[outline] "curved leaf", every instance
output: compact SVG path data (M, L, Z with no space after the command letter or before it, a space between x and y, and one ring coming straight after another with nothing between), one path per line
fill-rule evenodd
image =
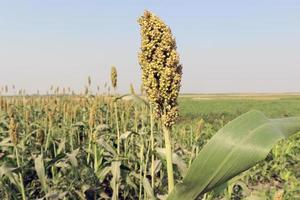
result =
M192 200L203 194L224 183L230 179L253 166L260 161L265 159L274 144L280 140L300 131L300 118L267 119L263 113L257 111L251 111L242 115L229 123L217 132L207 144L202 149L192 164L182 182L178 184L168 197L167 200Z
M48 188L47 184L47 180L46 176L45 171L44 163L42 154L40 155L34 160L35 166L36 171L41 184L42 188L45 193L47 193Z

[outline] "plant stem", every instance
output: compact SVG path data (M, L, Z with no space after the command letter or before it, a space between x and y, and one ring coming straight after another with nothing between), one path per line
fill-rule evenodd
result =
M26 200L25 190L24 185L23 178L21 173L19 173L20 184L21 188L22 199L25 200ZM15 150L16 154L17 162L18 167L20 167L20 162L18 150L17 146L15 146Z
M115 102L114 101L115 115L116 126L117 132L117 153L119 157L120 155L120 132L119 128L118 115L117 103Z
M98 169L98 157L97 148L96 144L92 145L94 146L94 172L96 173Z
M92 145L92 136L93 132L92 128L90 128L88 136L89 138L88 148L87 163L89 164L90 158L91 154L90 156L92 149L91 151Z
M165 142L166 154L167 169L168 181L168 193L170 194L174 187L174 176L173 171L172 154L172 150L170 134L171 134L171 130L170 128L163 125L163 130Z
M150 134L151 144L151 186L154 191L155 182L154 178L155 174L154 163L154 129L153 131L154 127L154 119L153 115L152 106L150 106L150 128L151 136Z
M142 180L143 176L142 176L144 164L143 161L144 163L144 142L142 138L141 140L142 142L140 150L140 158L139 158L141 162L140 163L140 172L139 176L140 178L139 182L140 180L139 185L139 200L143 199L142 198Z
M49 127L46 140L45 148L45 152L47 152L48 149L51 136L51 127Z

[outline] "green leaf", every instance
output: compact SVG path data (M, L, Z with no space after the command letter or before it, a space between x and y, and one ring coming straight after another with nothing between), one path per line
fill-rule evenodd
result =
M40 155L36 158L34 162L35 164L35 168L39 179L43 190L46 194L48 189L47 183L47 179L45 173L44 161L43 160L42 154Z
M118 187L120 179L120 172L121 174L120 170L121 162L119 161L113 161L111 165L111 170L112 178L110 184L112 188L113 192L113 196L112 199L118 199L118 193L119 189Z
M117 154L117 153L113 147L102 138L101 138L97 140L97 143L106 150L114 156L118 155Z
M242 115L231 122L218 131L206 145L202 149L192 164L182 182L177 185L168 197L168 200L192 200L222 184L244 171L252 167L260 161L264 160L274 144L275 144L280 140L300 131L300 118L296 118L270 119L266 118L264 114L258 111L251 111Z

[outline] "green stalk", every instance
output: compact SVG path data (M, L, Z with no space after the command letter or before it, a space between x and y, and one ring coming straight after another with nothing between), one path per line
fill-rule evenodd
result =
M167 169L168 181L168 193L170 194L174 187L174 176L173 172L172 155L172 150L170 134L171 132L170 128L163 125L163 130L165 142L166 154Z
M120 153L120 132L119 127L118 116L118 112L117 103L115 100L114 104L115 116L116 125L117 133L117 155L119 161ZM120 183L116 182L116 193L118 196L119 192L119 184ZM116 95L116 90L115 92L115 97Z
M73 131L74 132L73 128L72 128L69 134L69 137L71 149L72 152L74 150L73 141L73 133L74 135Z
M144 170L143 179L146 179L147 172L147 168L148 164L150 151L149 144L147 145L148 142L146 140L146 148L148 146L146 153L145 162L144 167L145 165ZM149 199L147 196L147 192L145 192L144 193L144 199ZM145 189L143 190L145 191Z
M98 169L98 158L97 149L97 145L95 144L93 144L94 148L94 172L96 173Z
M92 146L92 128L90 128L89 135L88 151L87 159L87 163L89 163L90 159L90 154Z
M140 164L140 172L139 177L140 175L139 190L139 200L143 199L142 198L142 183L143 175L142 177L143 169L144 155L143 157L144 153L143 155L144 151L144 142L142 138L142 142L140 150L140 161L141 159Z
M115 102L114 101L115 116L116 125L117 133L117 153L119 157L120 155L120 132L119 128L118 115L117 103Z
M26 197L24 185L23 178L21 173L17 174L19 175L20 183L21 188L22 200L26 200ZM15 149L17 161L18 168L19 167L21 166L20 163L19 155L17 146L15 144Z
M52 176L53 174L53 178L55 181L56 176L56 172L54 164L51 168ZM56 145L54 141L52 141L53 145L54 158L55 157L57 156L57 152Z
M154 119L152 110L152 106L150 106L150 128L151 136L150 134L151 144L151 186L154 191L155 182L154 178L155 174L154 163L154 129L153 131L154 127Z
M47 152L49 145L51 134L51 127L49 127L47 136L46 141L45 148L45 152Z

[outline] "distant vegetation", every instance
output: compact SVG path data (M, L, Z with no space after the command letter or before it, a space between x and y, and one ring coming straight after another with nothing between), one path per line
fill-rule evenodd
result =
M180 108L181 120L193 120L200 117L204 118L206 121L211 122L223 118L227 122L244 113L250 110L259 110L263 112L270 117L281 117L296 116L300 116L300 95L278 94L261 95L257 94L250 94L246 96L242 95L236 95L234 96L229 94L227 95L222 94L218 95L181 95L179 99Z

